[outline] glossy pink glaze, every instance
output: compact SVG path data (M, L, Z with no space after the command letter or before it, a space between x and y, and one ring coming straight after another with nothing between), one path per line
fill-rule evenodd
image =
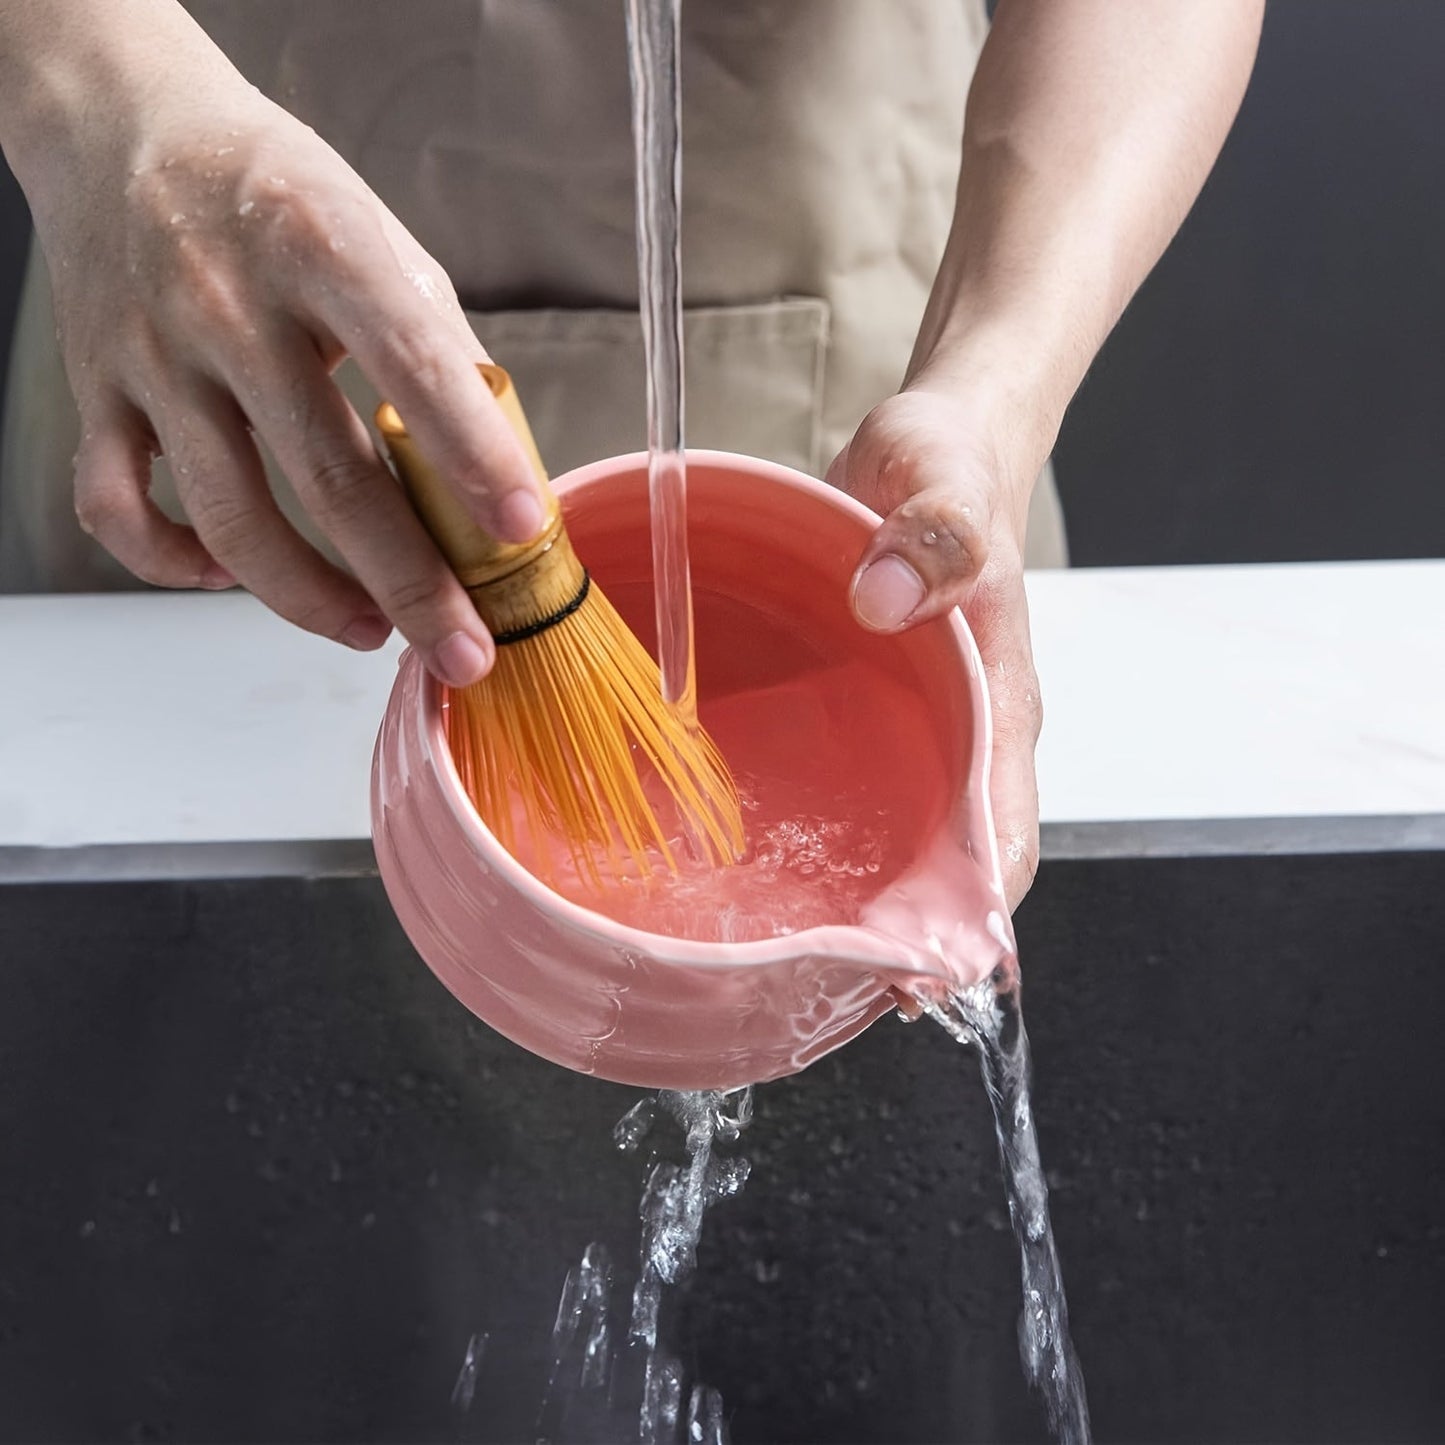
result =
M869 926L829 926L738 945L677 939L627 926L551 892L497 843L462 792L441 729L442 691L410 652L403 659L377 743L372 786L373 835L380 871L395 911L414 946L447 988L478 1017L530 1051L576 1070L647 1088L727 1088L791 1074L851 1038L893 1005L893 987L920 989L971 983L1014 957L987 797L990 712L976 648L959 615L889 638L872 637L856 625L845 603L849 578L877 518L863 506L816 480L772 464L722 453L689 452L689 514L694 588L698 595L698 670L704 722L711 703L788 678L824 659L861 658L924 703L911 711L912 747L898 750L899 786L920 826L895 877L864 910ZM645 455L595 463L556 481L574 543L593 575L646 641L652 632Z

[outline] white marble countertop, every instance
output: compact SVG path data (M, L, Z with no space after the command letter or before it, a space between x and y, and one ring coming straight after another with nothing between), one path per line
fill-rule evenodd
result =
M1032 574L1028 588L1047 719L1039 754L1041 809L1045 825L1174 820L1445 816L1445 561L1356 564L1095 570ZM245 595L148 594L0 599L0 849L364 839L367 835L370 750L401 645L361 656L286 626Z

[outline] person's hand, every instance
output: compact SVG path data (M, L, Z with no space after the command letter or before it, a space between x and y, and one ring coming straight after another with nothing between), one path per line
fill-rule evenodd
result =
M872 631L897 632L960 606L982 654L992 703L994 745L991 794L1009 908L1014 909L1030 888L1038 863L1038 806L1033 756L1043 716L1033 661L1023 580L1023 550L1029 492L1035 479L1011 473L1004 446L995 443L981 408L919 381L873 410L829 469L828 480L886 518L865 547L853 580L851 601L856 618Z
M61 349L83 421L74 494L80 523L134 574L159 586L220 588L238 581L276 612L304 628L366 651L381 646L395 623L437 675L458 686L483 675L495 654L484 624L413 512L329 372L350 353L382 396L394 402L423 450L458 485L478 523L503 540L526 540L543 525L536 487L523 453L475 369L483 354L442 271L348 166L317 135L249 87L218 55L198 76L169 70L159 85L113 65L52 131L52 145L29 155L22 175L52 279ZM355 575L332 566L287 523L267 489L257 441L268 447L308 513ZM166 456L190 527L167 520L148 494L152 456Z

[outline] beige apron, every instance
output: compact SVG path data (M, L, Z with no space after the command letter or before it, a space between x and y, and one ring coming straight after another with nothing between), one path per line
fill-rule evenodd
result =
M965 94L986 29L983 0L683 0L683 261L689 445L747 452L819 474L871 407L898 388L951 220ZM190 0L190 10L253 83L315 128L362 175L450 274L483 344L514 376L551 472L645 444L644 392L634 241L630 112L622 0ZM69 483L79 426L56 347L43 263L32 254L13 349L0 476L0 590L96 590L138 585L76 525ZM1051 475L1036 490L1027 543L1030 565L1064 565L1063 524ZM368 420L377 399L352 363L337 378ZM157 463L153 492L179 515L164 464ZM314 538L283 479L272 474L283 507Z

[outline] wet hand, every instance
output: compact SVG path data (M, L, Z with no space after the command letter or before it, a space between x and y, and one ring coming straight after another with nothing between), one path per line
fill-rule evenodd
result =
M529 465L474 366L484 356L442 271L345 163L314 133L226 70L191 87L93 94L46 165L30 164L24 178L52 280L62 351L81 414L83 439L76 459L75 502L81 524L138 577L160 586L218 588L238 581L280 615L308 630L364 650L380 647L395 624L440 677L457 685L474 680L490 667L493 644L470 601L414 514L330 373L350 353L381 395L395 402L424 451L457 483L478 522L504 540L524 540L540 530L542 515ZM349 574L322 557L283 517L266 484L258 442L270 450L309 515L347 563ZM167 457L189 527L167 519L149 496L151 460Z
M1005 447L991 440L988 418L952 394L917 384L876 407L829 469L828 480L886 518L864 549L852 582L851 605L860 623L874 632L895 633L960 607L982 654L992 703L994 744L991 793L1009 907L1014 909L1030 888L1038 864L1038 807L1034 753L1042 722L1039 687L1032 657L1023 574L1023 547L1031 476L1025 481L1011 474Z

